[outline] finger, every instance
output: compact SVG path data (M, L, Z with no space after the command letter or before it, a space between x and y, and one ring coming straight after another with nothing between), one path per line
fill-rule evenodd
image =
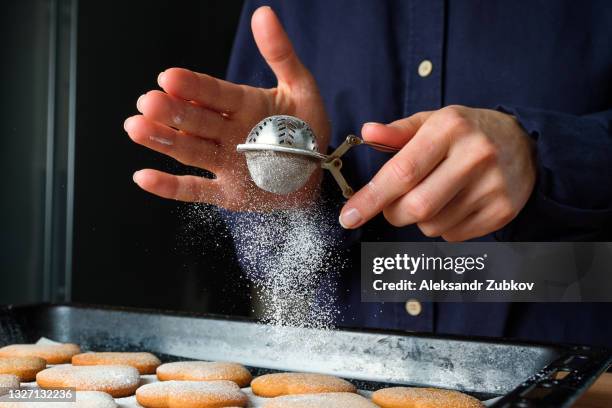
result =
M467 187L456 195L439 213L429 220L417 223L417 225L424 235L430 237L438 237L464 220L474 212L474 208L478 206L479 202L482 197L474 192L477 190Z
M407 118L392 122L386 125L374 122L365 123L362 128L361 134L364 139L369 142L377 143L392 147L401 148L412 139L419 129L433 112L420 112Z
M442 234L442 238L451 242L464 241L470 239L481 237L490 233L496 231L511 221L513 217L506 204L501 201L486 206L474 212L463 221Z
M478 166L473 166L471 162L465 160L465 156L456 154L441 162L438 167L421 182L410 191L384 208L384 217L394 226L404 226L431 219L465 187L479 170Z
M228 129L234 125L218 113L181 99L172 96L160 91L151 91L146 94L141 96L137 102L137 108L143 115L149 119L187 132L191 134L214 140L219 140L233 129Z
M132 140L137 143L156 151L167 155L186 165L207 169L213 172L217 172L222 167L222 159L224 155L218 145L211 141L195 136L179 132L173 129L148 119L140 115L128 118L124 123L124 128Z
M193 176L178 176L151 169L144 169L134 173L133 180L139 187L148 192L161 197L180 201L209 203L215 205L220 205L222 196L218 181L201 177Z
M450 138L443 132L436 131L436 127L429 125L427 121L417 132L413 139L408 143L394 156L387 162L366 186L361 189L346 203L341 212L340 219L341 225L346 228L354 228L358 227L379 213L392 202L409 191L424 178L441 162L448 152Z
M431 237L436 237L440 236L464 220L477 209L491 202L496 194L497 181L494 174L487 175L469 184L454 197L439 213L429 220L418 223L418 226L425 235Z
M244 96L244 87L233 83L215 78L208 75L197 73L186 69L178 68L171 68L162 72L158 77L158 83L167 93L182 99L195 102L200 105L212 110L222 113L230 113L238 111L242 107Z
M290 85L306 80L310 80L310 74L300 61L295 53L292 45L285 31L273 10L268 5L257 9L252 16L251 25L255 41L261 54L276 76L278 81Z

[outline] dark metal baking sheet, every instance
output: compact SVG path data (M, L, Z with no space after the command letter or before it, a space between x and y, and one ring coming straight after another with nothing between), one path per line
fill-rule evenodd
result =
M144 350L158 353L168 359L195 359L237 361L255 369L256 373L278 370L319 372L333 374L355 381L361 389L375 389L387 384L402 384L454 389L470 393L482 399L504 396L494 407L568 407L612 362L610 350L578 346L518 343L491 339L425 335L390 331L342 330L327 331L288 327L270 327L250 321L207 315L79 305L34 305L0 308L0 345L22 342L34 342L43 336L64 342L76 342L86 350ZM563 380L555 380L558 370L567 374Z

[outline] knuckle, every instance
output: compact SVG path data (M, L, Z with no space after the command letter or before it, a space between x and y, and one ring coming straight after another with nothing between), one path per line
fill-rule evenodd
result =
M406 210L419 221L425 221L433 215L433 206L431 201L427 194L422 193L417 191L411 191L406 198L405 205Z
M376 209L380 207L381 196L374 182L369 182L365 187L360 190L361 195L360 200L368 206Z
M253 88L247 85L241 84L236 89L236 91L235 98L238 105L242 105L247 99L247 95L248 95L253 92Z
M389 165L392 173L398 182L402 185L410 185L418 176L418 167L413 159L409 158L405 158L402 160L390 160Z
M500 201L497 207L497 223L496 227L500 227L505 225L509 223L517 214L517 212L511 200L507 197L503 197Z
M492 164L497 162L498 158L498 150L496 146L484 135L472 148L476 164Z
M457 105L451 105L441 109L442 118L444 125L454 133L462 134L472 129L471 121L470 121L468 116L466 115L465 108Z

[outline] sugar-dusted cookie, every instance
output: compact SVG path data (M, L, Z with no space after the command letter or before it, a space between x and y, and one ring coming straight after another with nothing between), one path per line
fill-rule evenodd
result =
M136 398L139 404L146 408L207 408L230 407L246 407L248 403L248 398L234 382L223 380L217 380L215 381L167 381L148 384L141 386L136 392Z
M250 372L241 364L228 362L183 361L185 362L176 362L164 364L157 368L157 377L162 381L173 380L196 381L223 380L228 380L234 382L241 387L245 387L249 385L252 379Z
M65 344L14 344L0 348L0 357L38 357L44 359L49 364L59 364L70 363L72 356L80 353L80 347L75 344L67 343Z
M46 369L37 374L36 381L41 388L53 388L72 387L80 391L100 391L105 392L116 398L132 395L139 386L140 376L138 372L134 367L118 365L94 366L83 366L61 365Z
M76 366L107 365L127 365L136 368L140 374L154 374L156 369L162 362L153 354L146 352L89 352L76 355L72 357L72 364Z
M367 399L355 393L340 392L334 393L305 394L297 395L287 395L278 397L271 399L263 405L263 408L379 408Z
M51 403L47 402L0 402L0 408L117 408L117 405L112 397L106 393L95 391L76 391L76 402L59 402L59 401Z
M30 382L35 380L36 374L46 368L47 362L43 359L39 357L0 357L0 374L12 374L18 376L21 382Z
M11 389L18 389L20 386L20 379L16 375L10 374L0 374L0 395L2 395L6 392Z
M266 397L275 397L283 395L300 394L325 393L336 392L356 392L356 387L347 381L330 375L307 373L277 373L264 375L257 378L252 381L251 386L253 393L259 396Z
M475 398L457 391L432 388L400 387L393 387L376 391L372 395L373 402L383 408L481 408L485 406L479 400Z

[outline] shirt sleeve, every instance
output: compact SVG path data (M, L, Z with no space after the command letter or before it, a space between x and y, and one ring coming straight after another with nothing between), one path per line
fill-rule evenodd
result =
M496 234L498 239L505 241L606 241L612 239L612 110L580 116L528 108L500 106L498 110L515 116L527 133L535 140L537 160L537 181L533 194L525 207L516 219Z

